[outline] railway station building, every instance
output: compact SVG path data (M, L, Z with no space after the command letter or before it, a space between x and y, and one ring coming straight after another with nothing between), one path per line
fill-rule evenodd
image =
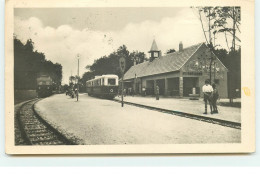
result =
M155 40L154 39L149 53L149 60L139 64L135 64L124 74L124 84L126 88L131 88L137 94L141 94L145 92L146 95L154 95L156 86L158 86L160 95L178 97L189 97L194 96L201 97L203 96L202 89L206 79L210 79L210 71L211 73L211 80L216 84L221 98L228 98L227 74L228 70L222 63L206 45L205 43L201 43L185 48L183 46L182 42L179 43L179 50L162 56L161 52L158 48ZM211 63L211 70L210 67L210 61Z

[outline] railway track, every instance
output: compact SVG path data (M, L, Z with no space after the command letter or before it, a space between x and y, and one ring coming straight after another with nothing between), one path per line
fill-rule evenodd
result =
M148 109L165 113L179 116L187 118L201 121L206 122L223 126L237 129L241 129L241 123L233 122L219 119L206 117L207 116L202 116L188 113L177 111L171 110L155 107L145 105L129 102L124 101L124 104L132 105L138 107ZM120 103L122 102L119 100L114 99L113 101Z
M22 139L26 143L23 145L73 145L75 144L71 142L64 136L43 119L41 118L34 108L35 103L41 99L34 99L23 104L19 109L16 116L21 134Z

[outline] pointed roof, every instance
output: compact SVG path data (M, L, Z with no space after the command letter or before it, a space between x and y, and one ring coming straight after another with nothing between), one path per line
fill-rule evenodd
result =
M151 62L147 61L137 65L132 66L125 74L124 76L125 80L135 78L135 73L138 77L142 77L159 74L176 71L180 70L183 66L193 55L203 44L206 45L203 43L199 43L199 44L191 46L187 48L184 48L183 51L179 52L179 51L157 58L153 61Z
M155 40L154 38L150 51L159 51Z

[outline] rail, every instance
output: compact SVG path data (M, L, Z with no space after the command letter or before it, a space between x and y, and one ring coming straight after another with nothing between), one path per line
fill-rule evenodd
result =
M67 139L67 138L56 129L53 127L38 114L35 109L35 103L42 99L34 99L26 102L18 109L16 117L18 122L19 128L21 132L21 136L24 140L27 146L28 145L76 145L76 144Z
M139 104L130 102L124 101L125 104L131 105L142 108L153 110L178 116L187 118L201 121L206 122L223 126L237 129L241 129L241 123L229 121L224 120L220 119L212 118L200 115L193 114L189 113L172 110L165 109L156 107ZM122 102L119 100L114 99L113 101L120 103Z

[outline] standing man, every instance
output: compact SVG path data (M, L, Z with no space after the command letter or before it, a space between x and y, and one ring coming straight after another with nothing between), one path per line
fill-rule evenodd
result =
M143 96L146 96L146 88L144 86L142 89Z
M205 84L202 88L202 89L204 96L205 108L205 112L202 114L207 114L207 102L209 102L211 113L212 114L213 114L212 109L212 100L211 102L213 89L211 85L210 86L210 82L209 80L205 80Z

